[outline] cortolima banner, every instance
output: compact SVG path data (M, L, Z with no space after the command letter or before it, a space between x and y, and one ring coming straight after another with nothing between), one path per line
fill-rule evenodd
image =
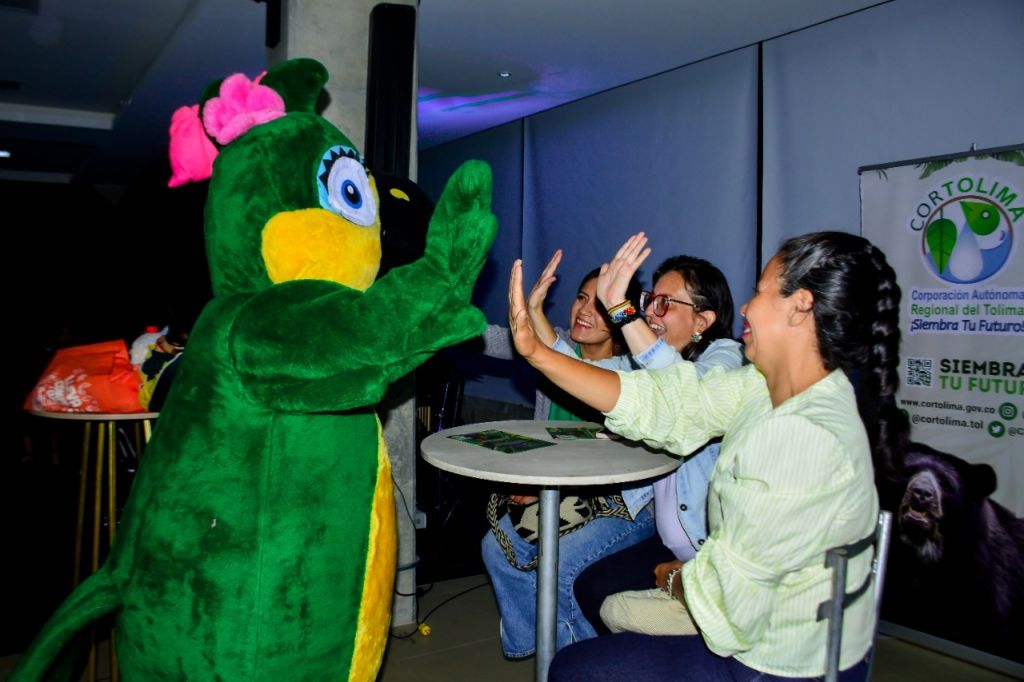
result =
M901 387L897 400L911 421L911 445L903 463L901 479L892 489L880 491L883 505L895 514L882 619L1016 662L1024 662L1024 470L1024 243L1024 145L860 168L862 234L884 251L901 284Z

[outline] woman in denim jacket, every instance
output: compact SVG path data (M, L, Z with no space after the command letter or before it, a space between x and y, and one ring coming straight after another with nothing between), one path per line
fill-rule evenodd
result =
M654 271L654 289L641 298L647 319L630 320L619 326L636 362L642 369L658 369L683 360L692 361L701 376L716 365L730 370L743 364L741 345L730 338L733 324L733 301L725 277L717 267L702 259L681 255L668 258ZM689 456L676 471L650 484L625 489L622 496L631 510L653 502L657 533L649 538L597 561L581 573L574 586L575 597L585 618L599 635L609 633L599 614L603 600L611 594L651 587L653 568L662 562L691 559L704 543L707 533L706 504L709 480L720 450L716 440ZM628 239L598 279L598 298L607 305L624 300L623 287L651 252L641 232Z

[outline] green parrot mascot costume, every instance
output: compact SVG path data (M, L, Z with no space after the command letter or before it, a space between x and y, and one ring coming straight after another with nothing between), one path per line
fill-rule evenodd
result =
M206 242L214 295L194 326L187 353L144 456L110 555L98 572L79 585L46 624L9 679L18 682L55 677L70 656L59 656L74 637L105 615L114 615L118 661L126 681L373 680L377 675L388 632L396 557L392 479L375 405L389 385L441 349L482 333L484 315L468 302L496 231L488 166L470 160L452 175L431 219L423 256L376 279L381 252L376 184L351 142L313 109L328 76L320 62L300 58L281 63L253 81L238 73L208 87L201 104L180 109L171 127L172 186L212 174L205 214Z

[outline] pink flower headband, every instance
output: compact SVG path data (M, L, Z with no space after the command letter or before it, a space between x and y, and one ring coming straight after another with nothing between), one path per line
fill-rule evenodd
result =
M206 101L201 118L199 105L184 106L174 112L171 123L169 152L172 174L167 186L177 187L191 181L201 181L211 177L213 162L219 152L207 136L213 137L220 145L226 145L255 126L285 116L285 104L280 95L270 87L258 84L265 72L251 81L243 74L235 74L225 79L220 86L219 95Z

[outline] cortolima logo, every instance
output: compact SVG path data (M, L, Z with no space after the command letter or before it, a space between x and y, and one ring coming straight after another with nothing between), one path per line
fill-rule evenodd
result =
M913 229L920 230L922 256L927 268L942 281L955 284L971 284L984 281L999 273L1009 260L1013 246L1013 220L1020 208L1007 209L1018 198L1018 193L996 181L989 181L984 178L962 177L957 181L942 184L944 191L929 192L928 199L918 205L916 213L924 221L912 220Z

